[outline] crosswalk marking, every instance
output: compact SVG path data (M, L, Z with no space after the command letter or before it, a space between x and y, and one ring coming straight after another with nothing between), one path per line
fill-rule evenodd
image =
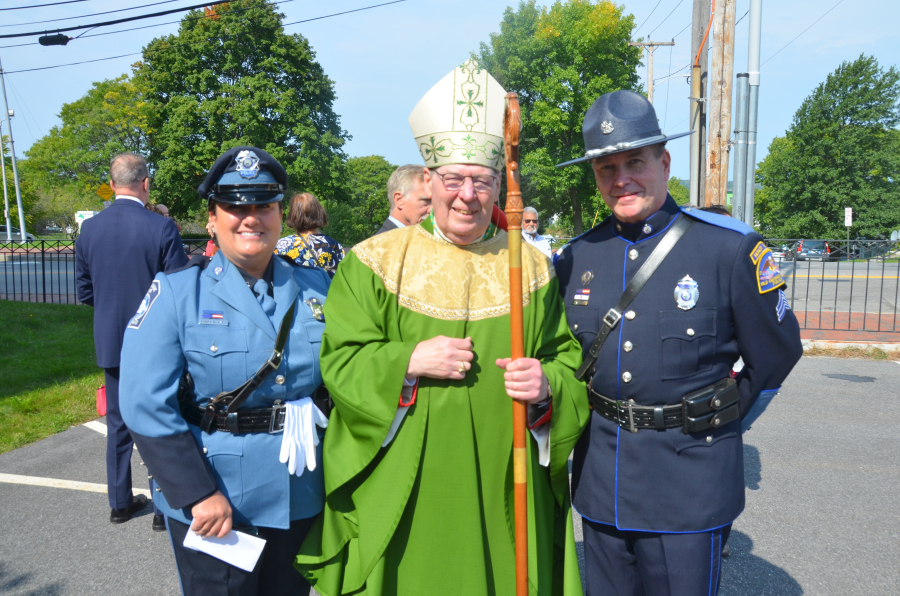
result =
M5 483L60 488L90 492L107 493L107 485L75 481L29 476L0 473L0 483ZM148 489L140 489L134 488L132 493L139 494L145 494L148 498L152 496Z

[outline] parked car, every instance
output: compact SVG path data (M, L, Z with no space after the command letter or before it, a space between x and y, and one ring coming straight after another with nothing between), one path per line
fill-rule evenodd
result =
M21 241L21 234L19 229L10 225L10 233L13 241ZM5 242L7 237L7 229L6 225L0 225L0 242ZM35 237L31 234L26 231L26 242L35 242Z
M839 260L839 251L838 247L829 245L828 241L822 240L810 240L804 239L795 242L784 255L784 260L795 260L799 261L812 260L818 260L826 262Z

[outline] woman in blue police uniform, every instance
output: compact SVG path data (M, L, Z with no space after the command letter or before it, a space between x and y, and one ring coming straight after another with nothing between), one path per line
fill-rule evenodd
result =
M314 423L328 424L308 398L322 384L318 358L324 323L321 310L330 281L324 270L297 267L272 254L281 230L281 201L288 176L283 167L266 152L254 147L236 147L218 158L198 192L208 200L209 219L220 249L212 259L203 258L182 270L155 278L147 296L126 330L121 358L122 414L158 488L152 497L166 516L184 594L308 595L309 586L291 563L315 515L322 509L324 496L321 463ZM253 571L246 572L207 555L181 546L189 530L203 537L225 537L232 529L254 533L268 541ZM250 397L226 411L228 398L209 405L221 393L239 388ZM286 333L281 362L273 352L280 336ZM192 379L193 390L178 392L186 371ZM261 381L257 387L243 385L252 377ZM268 360L276 369L262 368Z
M570 327L582 344L585 358L601 327L612 328L587 375L593 417L575 449L572 481L573 505L583 517L585 553L585 585L587 596L716 595L720 578L721 552L733 521L745 507L741 421L774 395L802 353L798 324L783 295L784 283L769 251L753 228L731 218L677 206L666 190L671 158L664 144L676 136L663 136L653 109L645 97L629 91L617 91L600 97L586 113L583 130L587 155L566 164L590 160L598 188L613 215L563 248L555 265ZM608 315L645 263L673 229L684 233L630 304ZM740 355L746 365L734 381L729 373ZM703 399L692 399L691 394L710 387Z

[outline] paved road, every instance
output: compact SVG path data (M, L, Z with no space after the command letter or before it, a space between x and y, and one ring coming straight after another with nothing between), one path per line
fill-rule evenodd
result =
M897 262L874 261L857 263L851 262L824 263L813 261L789 262L779 262L779 268L789 287L786 293L795 311L845 312L895 314L900 293L900 279Z
M896 512L900 489L900 363L804 357L764 417L745 435L746 511L735 523L730 542L734 555L723 564L721 596L800 595L833 596L895 596L900 582L900 517ZM108 524L108 505L104 493L0 483L0 595L176 595L178 584L167 535L150 532L150 508L125 525ZM0 455L0 473L100 483L105 483L104 455L105 437L82 425L22 449ZM136 488L146 488L138 454L133 460ZM576 537L580 541L580 521L576 520Z

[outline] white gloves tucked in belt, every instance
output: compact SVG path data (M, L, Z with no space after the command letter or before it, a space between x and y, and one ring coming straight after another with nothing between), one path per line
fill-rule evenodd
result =
M319 443L316 425L326 429L329 421L309 397L285 403L285 417L282 444L279 459L281 463L287 463L289 473L301 477L305 469L312 471L316 469L316 447Z

